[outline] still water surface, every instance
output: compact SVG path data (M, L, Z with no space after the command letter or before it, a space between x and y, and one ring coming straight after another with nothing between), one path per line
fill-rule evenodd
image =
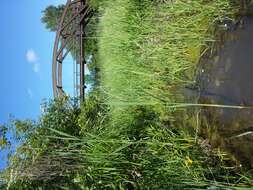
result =
M200 84L199 99L199 103L206 103L226 105L234 105L253 106L253 17L245 17L235 25L228 22L223 22L223 27L226 31L220 37L220 43L213 49L208 51L207 55L202 58L199 78ZM234 154L243 164L248 166L253 167L253 108L243 109L213 108L204 108L202 114L202 115L205 120L205 132L208 133L211 143L215 147L222 147Z

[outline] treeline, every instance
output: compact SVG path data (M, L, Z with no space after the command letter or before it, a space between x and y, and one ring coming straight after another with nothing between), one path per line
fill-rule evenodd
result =
M78 155L77 150L82 147L81 140L88 128L93 128L96 123L101 123L105 122L100 120L104 117L100 114L98 118L98 112L105 113L105 111L99 103L97 95L93 94L86 98L88 103L81 108L75 104L76 100L71 100L67 97L48 102L44 107L44 112L37 122L29 120L24 121L14 120L7 126L1 126L2 131L1 136L1 148L4 149L12 147L12 143L19 143L18 147L14 153L10 155L8 167L1 173L1 179L3 179L3 189L60 189L67 186L70 189L79 189L73 179L77 177L75 173L84 167L86 167L81 165L83 161L82 155ZM11 131L12 140L8 139ZM75 146L75 144L78 140L80 144Z

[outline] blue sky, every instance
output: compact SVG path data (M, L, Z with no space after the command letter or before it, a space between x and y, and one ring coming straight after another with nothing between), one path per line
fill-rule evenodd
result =
M40 21L42 13L41 13L48 5L53 4L55 5L66 2L66 0L14 0L12 1L2 1L0 8L1 27L0 34L0 85L1 89L0 100L0 124L3 124L7 122L10 114L19 119L27 119L25 118L35 119L40 113L40 104L43 98L47 99L52 97L51 74L52 51L55 33L49 32ZM0 168L2 168L5 162L4 159L6 153L0 152Z

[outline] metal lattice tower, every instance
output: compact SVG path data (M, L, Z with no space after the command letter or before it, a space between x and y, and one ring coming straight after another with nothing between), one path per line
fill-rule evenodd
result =
M68 0L59 23L57 31L56 36L53 53L52 75L53 87L53 91L54 97L61 97L64 95L64 91L62 81L62 68L64 65L64 61L70 52L73 58L74 56L74 82L74 96L80 100L80 102L84 101L85 95L85 63L86 65L84 52L85 48L85 28L89 22L93 14L93 11L89 5L87 0Z

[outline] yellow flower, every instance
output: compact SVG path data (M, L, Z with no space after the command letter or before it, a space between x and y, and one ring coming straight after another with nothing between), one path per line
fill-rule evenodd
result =
M191 160L189 156L186 156L185 162L186 166L188 166L192 165L193 161L192 158Z

